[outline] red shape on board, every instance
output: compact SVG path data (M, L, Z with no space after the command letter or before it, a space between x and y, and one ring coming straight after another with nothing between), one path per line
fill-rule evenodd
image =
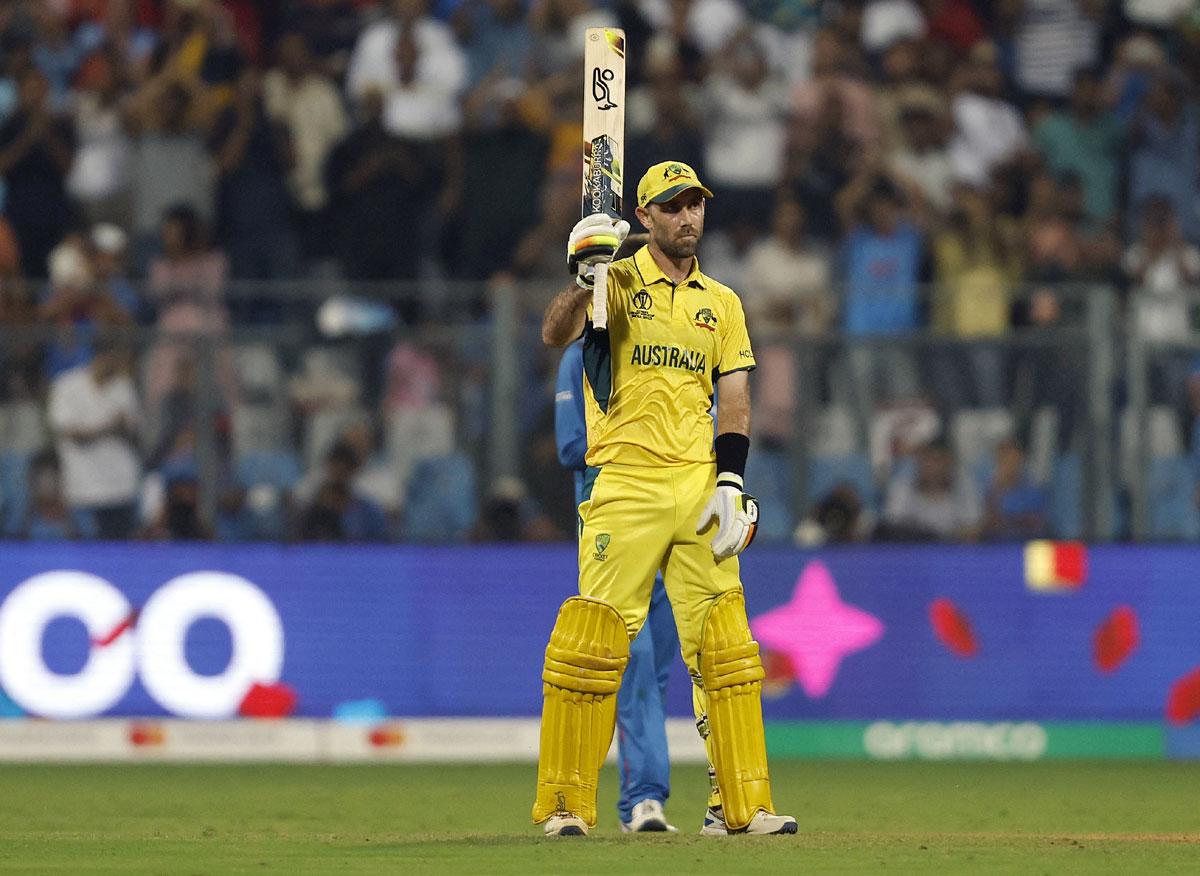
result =
M1058 580L1078 588L1086 581L1088 568L1086 546L1081 542L1057 542L1055 546L1054 557L1055 575Z
M268 685L255 683L248 690L239 707L239 713L242 717L263 718L276 718L285 717L293 713L297 704L298 696L292 687L282 682L278 682Z
M1096 628L1093 638L1093 655L1096 666L1101 673L1114 673L1128 658L1137 647L1140 640L1138 617L1130 606L1119 606Z
M942 597L933 601L929 607L930 620L935 636L945 647L958 657L968 658L974 657L979 651L979 645L967 616L950 599Z
M1176 680L1172 685L1168 693L1165 712L1167 720L1171 723L1177 725L1186 724L1200 716L1200 667Z

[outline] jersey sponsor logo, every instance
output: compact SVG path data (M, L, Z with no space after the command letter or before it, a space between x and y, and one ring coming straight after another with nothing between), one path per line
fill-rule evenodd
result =
M704 374L707 370L706 354L700 351L672 346L645 344L635 344L631 353L630 364L657 367L674 368Z
M632 305L630 314L630 318L653 320L655 315L650 312L653 304L652 297L644 288L634 293L631 300Z
M602 562L607 560L607 556L606 551L611 541L611 536L607 533L600 533L595 538L595 544L596 550L593 555L593 559Z
M753 359L753 354L751 348L745 348L740 350L739 351L739 357L746 359Z
M704 328L715 333L718 320L709 307L699 309L694 318L694 324L698 327Z

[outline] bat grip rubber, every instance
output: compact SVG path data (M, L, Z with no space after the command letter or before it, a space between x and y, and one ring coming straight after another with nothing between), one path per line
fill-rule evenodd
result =
M607 275L609 266L608 262L599 262L594 267L593 307L592 324L594 329L602 330L607 328Z

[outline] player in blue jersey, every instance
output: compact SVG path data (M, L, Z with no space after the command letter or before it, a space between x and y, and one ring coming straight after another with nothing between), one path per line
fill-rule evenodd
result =
M679 651L679 639L661 573L655 579L647 621L630 646L629 660L618 696L617 728L620 778L619 817L624 832L676 831L666 820L663 806L669 795L669 758L665 728L667 683L671 661ZM559 366L556 386L555 431L560 463L574 472L576 505L582 501L585 479L589 473L584 458L588 448L582 387L583 375L582 338L566 348Z

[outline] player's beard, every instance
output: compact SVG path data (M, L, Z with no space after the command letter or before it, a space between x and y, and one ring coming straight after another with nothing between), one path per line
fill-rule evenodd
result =
M675 259L691 258L695 255L700 236L700 232L693 229L694 237L673 239L666 237L657 241L660 250L669 257Z

